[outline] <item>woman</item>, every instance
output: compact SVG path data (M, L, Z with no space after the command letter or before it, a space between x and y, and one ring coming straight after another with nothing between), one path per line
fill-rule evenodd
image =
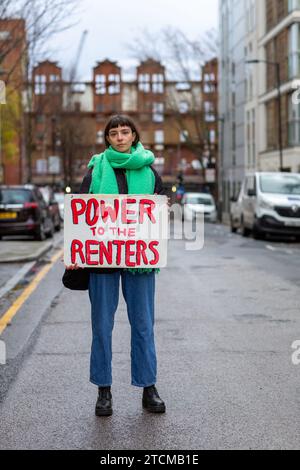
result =
M155 283L155 269L127 269L105 268L89 268L90 272L89 283L89 297L91 302L92 320L92 342L90 368L90 381L98 387L98 397L95 410L96 416L107 416L112 414L112 396L111 392L112 376L111 364L112 360L112 332L114 324L114 316L118 306L119 284L121 280L123 295L127 305L127 311L131 329L131 381L132 385L143 388L142 406L150 412L159 413L165 412L165 405L159 396L155 386L156 382L157 366L154 335L154 305ZM80 193L107 194L164 194L161 179L155 170L150 166L154 161L154 156L149 150L145 150L140 141L139 134L132 120L128 116L116 115L108 121L104 133L106 149L103 154L93 156L88 165L89 171L85 176L80 189ZM66 267L68 269L78 269L77 264Z

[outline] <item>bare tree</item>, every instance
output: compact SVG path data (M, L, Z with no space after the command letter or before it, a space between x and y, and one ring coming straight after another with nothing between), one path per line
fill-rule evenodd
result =
M5 71L5 81L12 86L10 82L16 69L20 64L20 62L25 63L25 75L27 80L30 79L33 66L36 62L45 58L49 51L49 39L58 33L70 28L76 24L74 18L77 13L81 0L1 0L0 13L0 25L2 20L16 19L20 19L24 20L25 26L25 38L21 34L17 34L20 27L17 21L9 32L9 38L3 38L0 42L0 68L9 54L13 51L15 52L14 59ZM15 83L14 88L22 86L24 83Z
M6 112L6 118L11 120L7 124L7 128L15 129L16 133L23 136L21 147L27 170L26 181L31 181L31 160L35 145L34 130L34 125L32 117L33 110L33 94L32 71L35 64L49 56L49 39L59 33L77 24L74 19L78 13L81 0L0 0L0 31L2 26L7 32L7 36L2 32L0 39L0 73L3 77L7 86L6 96L7 100L6 108L15 110L16 92L23 94L22 106L18 114ZM6 141L7 132L3 137L5 144L10 145ZM6 21L8 20L24 20L22 21Z
M170 27L162 29L158 34L145 30L127 47L134 58L141 61L150 58L160 61L166 68L168 81L181 82L182 87L180 91L174 86L168 89L166 108L173 115L173 124L180 132L190 128L190 132L185 134L185 146L194 152L197 156L203 169L204 165L203 157L205 148L209 146L209 127L205 119L200 87L203 65L218 55L218 47L217 32L213 30L208 31L197 39L190 39L184 32L177 28ZM183 96L188 106L188 112L182 112L181 103Z

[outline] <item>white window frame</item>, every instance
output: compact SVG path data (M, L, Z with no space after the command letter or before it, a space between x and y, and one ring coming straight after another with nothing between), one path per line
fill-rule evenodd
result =
M120 75L118 74L109 74L108 79L108 93L111 94L119 94L120 92Z
M164 144L164 130L155 130L154 133L154 140L155 144Z
M106 75L102 74L96 74L95 79L95 93L98 95L102 95L106 94Z
M46 75L42 74L43 75L37 74L39 75L35 75L35 82L34 80L35 87L34 87L36 96L37 95L45 95L46 93Z
M152 104L152 116L153 122L163 122L164 120L164 103L160 103L154 102Z
M138 87L139 91L141 91L145 93L149 93L151 91L150 82L150 74L146 74L139 74L138 77Z
M189 134L188 130L180 130L179 138L181 143L185 143L187 140L189 136Z
M162 94L164 91L164 78L163 74L159 73L157 74L152 74L152 92Z

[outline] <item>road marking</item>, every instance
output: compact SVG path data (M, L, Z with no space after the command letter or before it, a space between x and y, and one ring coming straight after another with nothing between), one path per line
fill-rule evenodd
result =
M280 245L275 247L271 245L265 245L266 248L274 252L284 253L290 255L299 254L294 251L294 250L287 248L283 245Z
M274 246L270 245L265 245L267 249L271 250L272 251L276 251L276 248Z
M0 336L2 333L24 303L37 287L41 281L46 275L56 261L59 259L63 252L63 248L56 253L56 254L52 256L50 262L45 266L42 269L35 277L25 289L22 293L14 302L11 306L0 319Z

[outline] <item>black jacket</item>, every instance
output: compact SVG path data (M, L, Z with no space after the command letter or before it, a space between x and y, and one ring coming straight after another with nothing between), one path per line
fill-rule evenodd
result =
M117 169L113 168L116 176L119 192L119 194L128 194L128 189L126 177L126 169ZM84 177L80 187L79 193L89 193L89 190L92 178L92 168L90 168L87 173ZM165 191L163 187L161 178L156 171L152 166L150 166L155 176L155 184L154 193L161 195L165 195Z
M126 177L126 169L114 169L114 170L118 186L119 194L128 194L128 189ZM79 193L84 194L88 194L92 179L92 173L93 169L91 167L84 177L80 187ZM166 195L165 190L163 187L161 178L154 168L150 166L155 176L155 184L154 193L160 195ZM92 272L99 274L110 274L122 270L122 268L85 268Z

